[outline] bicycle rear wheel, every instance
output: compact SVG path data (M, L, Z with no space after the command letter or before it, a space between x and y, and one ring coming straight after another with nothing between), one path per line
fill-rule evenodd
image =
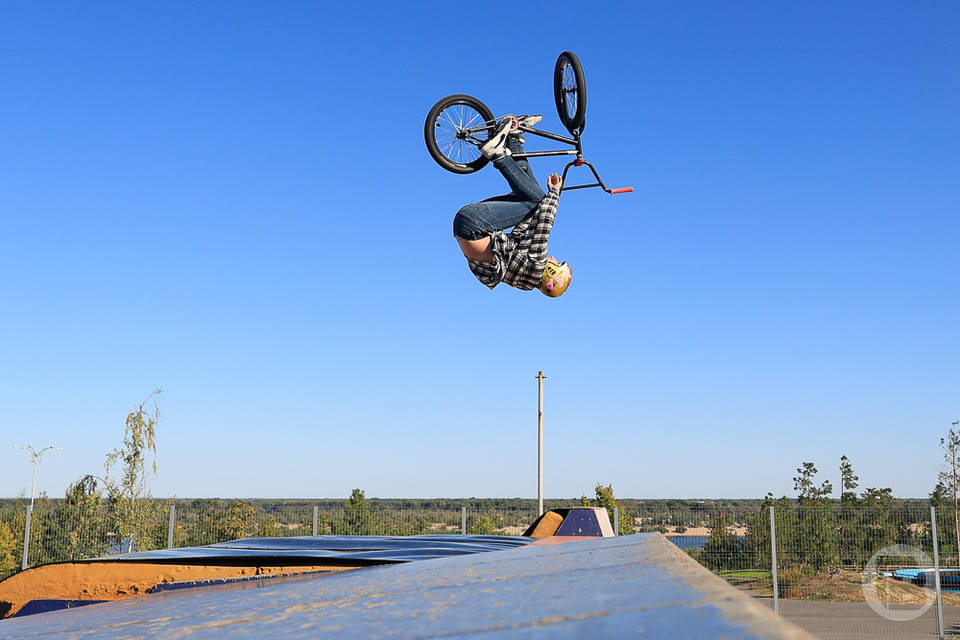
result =
M455 173L464 174L473 173L487 164L488 160L480 154L479 147L487 138L494 124L493 114L484 103L476 98L465 94L454 94L441 99L429 110L424 127L424 137L428 151L435 161L443 168Z
M585 124L586 96L586 85L583 70L579 60L573 52L565 51L557 59L554 75L554 92L557 110L561 121L567 130L573 135L575 131L582 134Z

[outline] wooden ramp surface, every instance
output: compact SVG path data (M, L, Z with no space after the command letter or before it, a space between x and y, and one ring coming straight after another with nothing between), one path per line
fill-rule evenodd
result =
M9 638L270 638L274 640L324 637L347 638L459 638L463 637L548 638L607 638L644 636L651 638L799 639L811 637L707 571L657 533L528 546L520 548L314 576L180 590L1 621L0 637Z

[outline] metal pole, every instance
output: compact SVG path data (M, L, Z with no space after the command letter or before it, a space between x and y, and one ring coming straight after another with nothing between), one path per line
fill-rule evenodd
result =
M934 565L936 600L937 608L938 629L939 639L944 640L944 629L942 607L942 600L939 556L936 519L935 507L931 505L931 525L934 560Z
M40 456L34 454L33 459L33 476L31 494L31 498L30 507L32 512L34 504L35 490L38 465L40 461Z
M33 509L33 505L30 505L27 510L25 524L22 564L22 570L26 570L28 566L29 543L31 526L31 521Z
M619 533L618 531L619 527L619 507L614 505L613 512L613 535L618 537Z
M537 375L538 383L538 515L544 514L543 503L543 381L545 378L541 369Z
M168 533L168 549L173 549L174 539L175 515L175 506L171 503L169 512Z
M316 505L314 505L313 510L313 525L312 529L313 533L313 537L318 535L318 525L319 507Z
M779 613L778 573L777 562L776 537L775 516L774 505L769 507L770 517L771 556L771 570L773 582L773 605L775 613Z
M467 511L464 505L461 509L461 531L462 535L466 535L467 531Z

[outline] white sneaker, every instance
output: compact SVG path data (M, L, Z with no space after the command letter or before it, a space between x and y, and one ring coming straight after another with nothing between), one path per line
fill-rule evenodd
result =
M482 155L492 161L511 154L507 146L507 142L510 131L515 121L509 118L505 118L495 129L486 142L483 143L479 148Z
M525 144L525 139L523 136L523 132L519 127L523 127L532 128L542 120L542 115L526 115L518 117L518 127L515 129L511 131L511 135L515 136L521 144Z
M518 118L519 126L523 127L532 128L542 120L542 115L525 115Z

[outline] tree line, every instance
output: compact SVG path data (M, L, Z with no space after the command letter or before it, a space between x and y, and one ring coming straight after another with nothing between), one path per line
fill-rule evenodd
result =
M312 534L312 507L318 506L317 532L322 535L406 535L461 532L460 508L467 507L467 534L518 534L537 517L535 500L516 498L368 499L362 489L354 489L346 500L181 500L152 498L146 488L148 469L156 474L156 429L161 414L155 400L162 390L157 389L125 417L122 446L106 455L103 476L88 474L71 483L61 501L40 496L31 523L31 564L167 547L170 506L177 507L173 546L182 547L250 537ZM763 499L680 500L615 499L613 485L596 484L593 498L544 500L546 510L579 504L606 507L613 526L620 535L649 531L682 534L692 527L705 527L710 533L702 548L687 551L714 570L770 566L770 507L774 507L780 565L802 571L818 571L833 565L862 567L879 547L900 542L930 549L929 505L951 517L937 518L941 557L960 559L960 424L956 420L940 443L945 463L927 500L895 499L889 487L870 487L857 492L859 480L848 457L840 457L840 497L834 500L832 482L818 482L816 464L804 461L793 478L796 497L766 495ZM0 500L0 579L20 568L25 517L22 500Z
M709 537L703 547L689 551L707 567L718 571L771 567L770 510L773 506L777 539L778 569L804 574L820 572L833 567L862 570L878 550L894 544L911 545L932 555L933 541L930 507L937 509L936 530L942 566L960 564L960 482L960 432L955 421L946 437L940 441L944 454L944 465L927 500L894 499L891 487L870 487L858 492L859 481L850 459L844 455L839 460L840 499L833 498L834 487L829 480L817 481L818 470L813 462L803 462L793 478L796 497L766 495L757 511L738 521L742 535L736 535L727 513L719 511L712 516ZM910 558L875 558L880 563L910 565Z

